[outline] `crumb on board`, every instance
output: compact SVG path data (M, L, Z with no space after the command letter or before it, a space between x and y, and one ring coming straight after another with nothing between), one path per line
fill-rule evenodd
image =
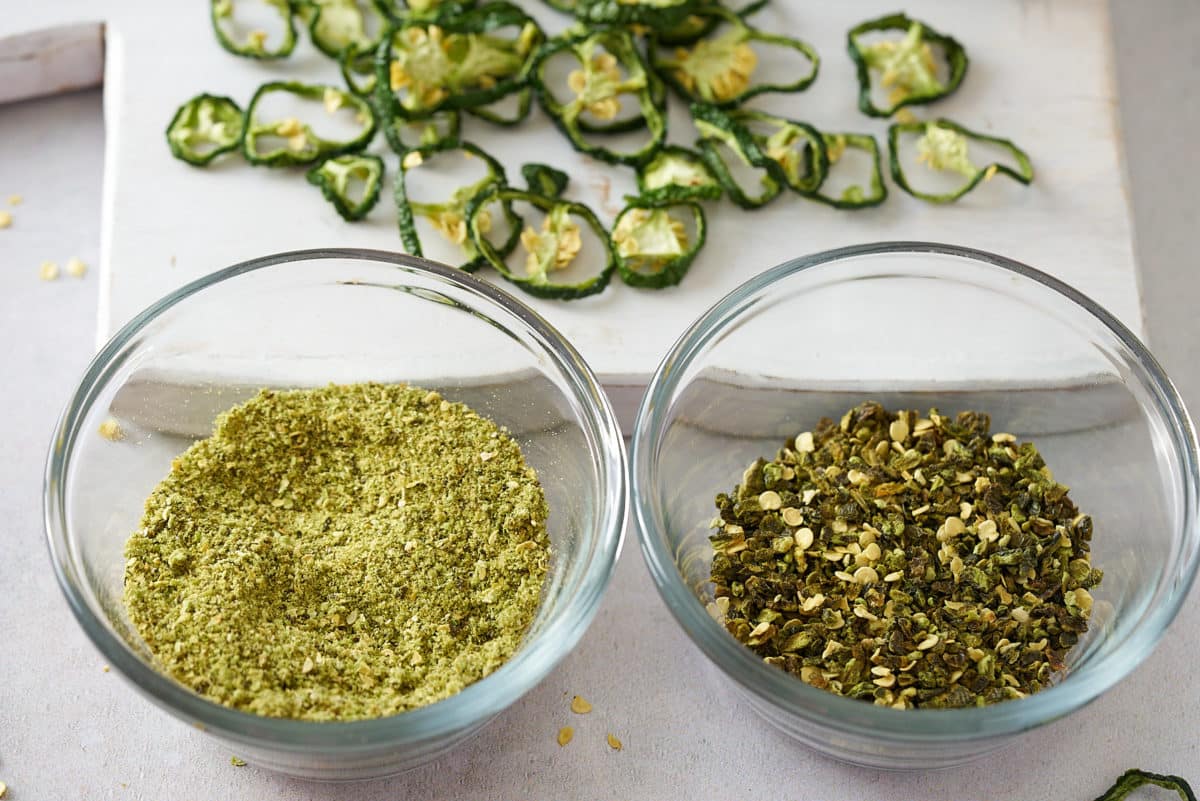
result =
M610 748L616 751L620 751L624 748L622 743L614 734L610 733L607 736L607 742Z
M82 278L87 273L87 264L77 257L71 257L66 263L65 269L68 275L75 278Z
M572 700L570 705L571 711L577 714L586 714L592 711L592 705L579 695L575 695Z
M43 261L39 267L39 277L44 281L55 281L59 276L59 268L58 264L52 261Z
M100 435L109 441L116 442L124 439L125 435L123 430L118 422L114 419L110 417L103 421L100 425L98 429Z
M246 761L236 756L230 756L230 764L235 767L243 767L247 765Z
M557 737L557 741L560 747L566 746L572 739L574 735L574 729L570 726L564 726L559 731Z

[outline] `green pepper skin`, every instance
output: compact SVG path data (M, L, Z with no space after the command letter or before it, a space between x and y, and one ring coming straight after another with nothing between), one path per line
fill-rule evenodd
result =
M654 35L657 43L670 46L684 46L692 44L711 33L721 22L721 17L714 15L703 16L689 15L684 21L674 27L655 30ZM740 17L745 18L757 12L767 5L770 0L757 0L734 12ZM719 2L709 2L706 7L720 7Z
M1128 795L1141 786L1149 784L1173 791L1180 797L1181 801L1197 801L1197 797L1187 781L1176 775L1157 774L1137 769L1130 769L1120 776L1113 786L1094 801L1123 801Z
M579 0L543 0L547 5L556 10L564 13L573 14L577 8Z
M741 105L753 97L766 93L793 93L803 91L815 81L819 72L820 58L816 51L807 43L795 38L767 33L750 26L735 13L718 6L697 9L696 15L702 17L716 17L719 23L725 21L739 31L745 42L761 42L769 45L793 49L805 56L811 64L811 71L788 83L759 83L750 85L747 89L732 97L720 99L708 98L684 85L675 75L673 57L664 57L660 47L652 43L650 47L651 63L655 73L681 97L690 102L704 103L722 108L733 108Z
M722 186L699 152L678 145L665 145L650 161L638 168L637 178L638 200L651 203L692 200L715 200L720 198L723 192ZM687 185L674 183L653 187L648 187L648 177L661 159L674 158L688 161L703 170L709 182L693 185Z
M645 25L656 29L669 28L680 24L703 5L702 0L662 0L672 4L662 6L639 2L639 0L574 0L573 12L580 21L587 24Z
M309 28L311 40L318 50L331 58L341 61L341 56L347 48L354 47L359 52L375 51L385 31L389 17L379 5L374 2L365 3L377 17L379 21L379 33L375 38L365 42L338 42L328 36L328 32L323 25L323 17L330 6L343 4L353 8L364 20L364 32L365 30L365 17L359 7L357 0L306 0L312 12Z
M564 193L569 183L569 177L566 172L545 164L537 163L526 163L521 168L521 172L529 192L547 197L558 198Z
M934 204L952 203L971 191L988 177L989 171L1006 175L1024 185L1029 185L1035 176L1029 156L1011 141L1003 138L990 136L972 131L948 119L940 118L936 120L892 124L888 130L889 162L890 172L895 183L908 194ZM923 133L929 123L965 136L967 139L995 144L1009 151L1018 165L1016 171L1009 166L993 163L979 168L977 173L962 186L954 191L936 195L916 190L910 185L900 162L899 149L899 136L904 133Z
M858 104L861 111L868 116L887 118L905 106L927 104L948 96L957 90L965 76L969 62L965 49L959 41L901 13L897 13L864 22L849 31L847 38L847 50L855 65L859 91ZM922 95L915 95L884 108L877 107L871 97L870 69L857 41L862 34L883 31L907 31L913 23L921 24L923 40L941 45L950 69L949 80L943 91Z
M361 220L369 213L379 200L384 169L384 163L380 157L367 154L348 154L327 159L309 170L306 174L308 182L320 188L323 194L343 219L349 222ZM360 201L353 201L347 196L345 184L339 185L339 177L357 169L364 169L367 174L364 180L364 195Z
M269 51L259 46L255 46L253 42L239 43L231 40L219 21L232 11L233 4L238 0L210 0L210 20L217 40L221 47L233 55L258 60L272 60L285 58L293 52L297 39L292 7L288 0L261 0L266 4L276 8L284 22L284 40L276 50Z
M810 196L817 192L824 181L828 171L829 164L824 136L815 127L803 122L780 117L759 111L738 109L726 113L732 124L742 126L748 130L766 159L764 163L750 163L770 170L776 179L799 194ZM793 178L776 159L772 158L768 146L770 137L755 133L750 127L750 123L761 122L776 126L780 130L789 128L802 134L808 143L802 154L806 161L807 170L804 177Z
M863 194L861 198L836 197L817 191L805 196L838 209L853 210L868 208L880 205L886 200L888 194L886 185L883 180L880 149L874 137L868 134L845 133L837 134L823 134L827 152L833 148L838 137L844 138L845 147L863 150L869 153L873 160L873 170L870 180L870 194ZM832 170L834 161L830 158L830 169Z
M386 140L393 151L398 155L402 156L415 149L446 149L458 146L460 139L461 116L458 111L443 111L434 114L427 118L416 120L385 118L381 126ZM405 140L403 129L420 128L419 139L413 143Z
M468 219L468 230L473 241L488 263L506 279L533 296L548 299L573 300L600 293L606 288L617 266L617 257L608 232L589 208L585 205L514 189L493 187L489 192L479 197ZM577 284L562 284L549 281L538 282L528 277L518 275L509 270L504 254L499 253L485 235L478 230L478 210L496 199L506 204L524 201L548 214L557 207L565 209L567 213L583 219L607 249L607 258L605 266L600 273Z
M228 97L204 93L190 99L177 110L166 130L167 143L173 156L195 166L206 166L220 155L237 150L241 145L245 127L245 116L238 104ZM224 131L211 132L206 141L215 142L217 147L205 153L197 152L189 140L189 132L195 132L199 122L198 118L207 109L217 120L217 124L236 122L236 133L219 142L212 137Z
M349 45L337 58L343 80L351 92L369 101L374 97L376 79L373 52L359 52L355 45ZM361 78L355 76L367 76Z
M395 23L399 24L409 20L418 19L430 20L445 16L452 16L461 14L474 8L477 4L477 0L440 0L431 8L422 10L411 8L405 0L376 0L376 4L385 15Z
M370 104L348 91L338 87L305 84L291 81L283 82L276 81L263 84L255 92L246 113L246 123L242 146L243 155L252 165L273 167L307 165L329 157L358 151L365 147L374 135L377 125L375 114ZM258 137L276 135L275 127L282 121L265 125L256 124L255 111L262 98L273 92L286 92L308 99L322 101L327 90L338 92L347 106L355 109L368 119L363 131L352 139L344 141L328 140L318 137L306 123L301 122L306 137L311 146L299 151L286 147L263 153L256 152Z
M516 5L500 0L460 13L441 12L432 17L421 15L407 18L390 27L377 49L375 59L375 105L387 114L406 119L419 119L443 110L456 110L485 106L525 87L534 64L538 47L546 38L537 22ZM519 68L512 74L493 80L493 84L486 87L445 85L437 87L446 91L446 96L432 104L411 108L402 103L390 86L393 39L411 28L426 28L435 24L448 35L486 35L495 30L514 26L524 31L527 25L533 32L528 42L528 52L524 53Z
M480 200L494 188L507 186L507 180L504 168L495 158L470 142L457 141L448 147L445 143L410 149L409 153L418 153L422 160L449 149L459 149L480 159L487 167L488 175L479 183L477 190L465 205L463 213L464 219L469 220L475 212ZM401 240L410 255L423 256L423 249L416 223L416 213L408 197L406 177L408 170L417 167L405 167L403 157L394 182L394 196L398 214L398 224ZM512 212L511 204L503 204L502 208L510 226L510 234L498 251L502 259L511 253L519 241L522 220ZM477 247L473 244L471 249L475 252L457 267L466 272L474 272L488 262Z
M761 149L758 139L747 127L735 121L730 113L715 106L695 103L691 107L693 120L701 134L696 146L705 164L716 178L732 201L740 207L750 210L764 206L780 194L784 186L782 168ZM718 142L724 143L746 164L764 171L761 194L752 195L737 182L717 147Z
M622 281L628 285L641 288L658 289L676 285L683 279L706 240L706 223L704 211L699 204L692 201L667 200L658 202L637 198L631 200L614 221L613 232L617 230L623 217L635 209L660 209L683 208L691 213L695 228L695 239L684 253L664 263L657 272L650 273L639 271L630 260L620 254L619 246L614 242L614 249L617 253L617 268Z
M539 52L533 72L533 81L540 105L577 150L605 162L637 166L649 160L663 144L666 136L666 118L655 102L652 76L630 34L621 28L602 28L584 35L557 38L546 43ZM620 94L635 94L641 113L641 118L650 135L649 141L634 152L619 152L587 141L580 117L585 109L577 96L564 103L557 99L547 85L545 71L550 59L559 52L570 49L582 64L588 63L591 53L598 45L615 57L627 76L620 84L632 90ZM609 125L609 131L620 129Z
M527 119L532 109L532 98L533 92L531 87L525 86L518 91L518 106L515 115L506 117L498 112L492 110L491 105L473 107L464 109L465 112L492 124L504 127L513 127Z

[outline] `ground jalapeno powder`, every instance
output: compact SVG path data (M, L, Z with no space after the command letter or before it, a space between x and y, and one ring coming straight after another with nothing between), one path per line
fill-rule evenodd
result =
M967 411L952 419L932 410L925 417L912 410L892 413L869 401L788 440L775 458L752 463L733 492L717 496L711 577L715 588L711 609L735 638L769 662L815 686L838 694L896 708L978 706L1025 696L1046 687L1064 668L1064 656L1086 630L1093 602L1089 591L1103 576L1090 562L1091 518L1079 512L1062 484L1057 483L1033 444L1006 433L989 434L989 416Z
M217 703L260 715L315 720L347 720L391 715L442 700L494 671L513 654L536 612L548 566L547 505L537 477L508 433L462 404L445 401L438 393L401 385L360 384L281 392L265 391L218 417L213 435L190 446L148 498L140 527L126 543L125 602L131 619L166 674Z

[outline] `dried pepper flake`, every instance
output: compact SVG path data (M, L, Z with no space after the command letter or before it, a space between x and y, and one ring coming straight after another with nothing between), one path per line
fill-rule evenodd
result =
M123 429L117 421L112 418L108 418L99 425L98 432L102 437L110 441L115 442L123 440L125 436Z
M758 459L731 493L717 495L712 572L715 610L729 632L769 663L832 693L897 708L978 706L1021 697L1043 689L1065 670L1065 656L1086 631L1093 601L1090 591L1103 576L1090 562L1091 518L1078 510L1032 444L1005 433L991 434L988 415L965 411L953 419L932 410L924 417L913 411L891 412L871 401L849 410L838 423L828 419L788 440L773 460Z

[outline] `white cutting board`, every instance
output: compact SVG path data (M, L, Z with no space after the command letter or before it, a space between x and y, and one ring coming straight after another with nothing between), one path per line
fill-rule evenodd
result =
M950 117L974 129L1011 138L1030 152L1038 177L1027 189L999 178L951 207L929 206L895 189L879 209L855 212L834 210L787 193L762 211L743 212L726 201L709 206L709 243L680 287L659 291L634 290L616 280L603 295L571 303L537 300L518 292L576 345L605 383L633 400L678 334L717 299L756 273L796 256L838 246L889 239L924 239L972 246L1008 255L1054 274L1091 296L1140 334L1142 322L1118 124L1107 6L1093 0L978 1L946 0L865 0L835 3L776 0L752 22L809 40L822 56L820 77L806 93L763 97L753 105L813 123L821 129L873 132L883 146L886 124L857 111L855 75L845 49L845 32L857 22L900 8L963 41L972 62L959 93L916 114ZM337 83L336 67L303 39L290 60L271 64L236 58L219 49L211 34L206 3L61 0L23 6L20 13L0 15L0 88L0 98L81 82L61 77L61 50L19 33L96 18L106 21L105 106L107 133L99 336L105 339L147 304L184 283L232 263L273 252L313 247L346 246L401 250L389 187L366 223L345 224L299 171L257 169L231 159L205 171L171 159L162 132L178 104L199 91L230 95L245 105L257 84L280 77ZM632 171L592 161L575 153L537 108L529 121L511 131L465 117L464 135L502 159L516 184L522 161L538 160L566 169L572 176L571 196L591 204L609 223L622 194L633 189ZM672 97L671 140L691 144L695 137L682 103ZM522 3L554 33L568 21L538 0ZM36 51L52 67L30 70L29 60L16 57L21 49ZM606 204L600 185L611 181Z

